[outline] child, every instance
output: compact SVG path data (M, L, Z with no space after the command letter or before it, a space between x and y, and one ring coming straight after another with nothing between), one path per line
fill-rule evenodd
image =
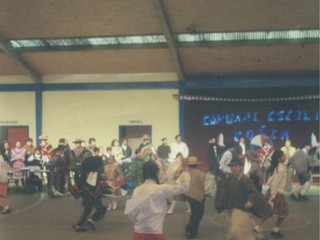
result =
M118 197L122 196L120 188L124 183L124 177L121 169L117 163L113 155L111 155L108 159L108 163L105 167L105 175L107 183L112 189L113 191L111 195L108 195L108 202L109 206L108 206L107 210L116 210L117 208L117 203L115 198Z

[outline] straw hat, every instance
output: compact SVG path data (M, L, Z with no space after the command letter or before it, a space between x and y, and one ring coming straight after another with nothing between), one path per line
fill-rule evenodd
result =
M189 158L188 156L187 163L189 165L196 165L201 163L202 162L197 160L199 159L195 156L190 156Z

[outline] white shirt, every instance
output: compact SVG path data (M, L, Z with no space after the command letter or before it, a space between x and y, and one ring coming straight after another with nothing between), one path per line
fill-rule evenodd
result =
M174 142L171 146L171 151L169 161L171 162L175 159L177 154L180 153L183 155L183 158L188 158L189 154L189 149L185 142Z
M246 147L244 143L239 143L240 148L241 146L242 151L242 155L245 155L246 153Z
M231 169L228 165L232 159L232 152L229 150L227 150L222 156L220 161L219 163L220 165L220 169L225 173L231 173Z
M128 216L130 220L134 223L134 231L138 233L157 234L163 234L163 223L166 215L167 209L167 198L186 192L188 190L190 182L190 174L187 172L183 172L181 176L185 181L184 183L176 184L177 185L161 184L162 185L157 184L152 180L147 180L141 185L137 187L134 191L131 199L127 201L124 214Z

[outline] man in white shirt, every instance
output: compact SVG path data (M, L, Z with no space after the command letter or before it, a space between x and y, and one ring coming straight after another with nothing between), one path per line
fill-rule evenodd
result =
M163 225L167 209L167 199L175 195L182 194L188 190L190 183L190 175L188 170L188 166L185 162L183 166L183 171L177 182L178 184L170 185L172 184L159 184L158 174L159 170L158 165L153 161L146 161L143 166L143 178L144 182L134 190L133 194L131 199L127 200L124 214L125 213L134 224L134 239L164 239L163 229Z
M227 176L231 174L231 170L230 166L228 166L232 159L233 158L234 146L232 143L227 143L226 145L227 149L222 156L220 162L219 161L220 166L220 170L224 173L225 176Z
M176 135L175 137L175 141L171 146L171 152L169 160L169 162L173 162L176 157L178 153L181 153L185 159L188 158L189 154L189 149L187 145L183 142L181 141L181 137L180 135Z

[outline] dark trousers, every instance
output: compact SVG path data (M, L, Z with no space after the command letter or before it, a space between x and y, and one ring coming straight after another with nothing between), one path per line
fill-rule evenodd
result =
M204 214L204 205L205 199L201 202L198 201L189 197L186 197L186 200L189 202L191 210L191 213L189 221L186 227L186 234L191 236L195 236L197 235L200 222Z
M85 227L86 220L88 219L90 214L91 214L93 208L97 209L96 210L95 212L91 217L91 218L93 221L97 221L101 219L105 216L106 211L106 207L102 205L101 197L95 197L91 196L88 192L83 192L81 195L83 200L82 203L83 207L83 211L77 223L78 226Z

